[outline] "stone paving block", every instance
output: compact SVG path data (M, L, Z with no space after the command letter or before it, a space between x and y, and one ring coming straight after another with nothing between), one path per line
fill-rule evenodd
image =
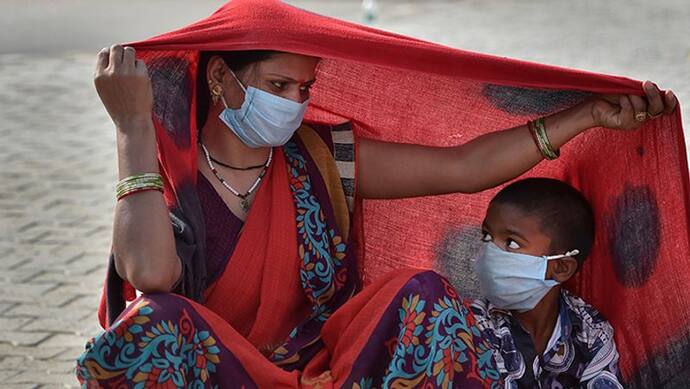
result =
M37 240L31 243L37 246L49 247L53 247L57 245L67 245L72 243L71 237L63 234L61 235L57 235L50 233L46 235L42 236Z
M59 307L53 307L43 306L36 304L18 304L2 313L4 317L20 317L24 316L29 317L59 317L65 315L69 315L78 318L84 318L88 316L92 316L96 313L96 308L92 309L75 308L67 311Z
M50 263L46 264L46 269L51 271L58 270L69 276L76 276L85 275L87 276L91 273L98 270L103 266L103 262L97 263L93 263L92 258L93 257L85 256L80 258L76 258L71 261L58 264ZM69 282L68 278L65 282Z
M35 230L28 234L22 236L20 242L31 244L37 244L51 236L52 231L43 229Z
M1 201L0 204L0 210L7 211L23 211L26 207L25 205L16 201Z
M32 320L23 327L21 331L28 332L47 332L57 334L61 333L72 334L76 334L84 321L75 318L71 318L68 316L62 316L60 317L43 317Z
M94 336L100 332L100 327L97 322L96 317L84 319L79 319L64 315L60 317L44 317L32 320L24 326L21 330L25 332L47 332L80 335L84 340L89 336Z
M69 262L75 259L79 258L83 256L85 252L84 248L74 245L65 245L63 246L58 246L49 250L49 254L51 257L58 258L65 260L65 262Z
M100 263L101 268L92 272L88 276L83 278L80 280L82 284L90 288L96 287L96 289L91 289L92 291L97 290L100 292L107 273L107 269L108 257L104 256L105 259L101 261L99 256L99 261L96 263Z
M26 370L43 371L49 373L55 373L60 374L73 372L75 368L75 364L64 361L57 362L52 360L37 360L30 358L13 356L15 357L6 357L0 360L0 371L7 370Z
M16 303L12 303L4 302L0 301L0 315L3 314L3 313L16 305Z
M74 297L62 306L66 309L78 308L91 309L98 306L99 302L99 298L92 293L90 294L73 295Z
M18 233L22 233L26 232L30 230L41 226L41 222L34 220L32 220L17 227L15 231Z
M54 290L59 291L66 293L77 295L87 295L94 296L94 290L93 286L87 283L88 278L81 277L81 278L75 281L79 282L74 282L64 283ZM99 269L103 271L105 276L105 269Z
M15 384L4 382L2 388L5 389L38 389L42 386L39 384L32 384L28 383L20 384Z
M21 284L4 282L0 282L0 298L4 302L34 302L43 294L57 286L57 284Z
M24 371L17 375L10 378L6 381L9 384L50 384L57 385L61 384L68 385L78 385L78 381L74 373L51 373L44 371Z
M0 275L0 282L22 284L26 283L31 282L38 277L44 272L40 267L25 267L27 268L15 269L10 271L2 272ZM51 282L35 282L39 284L56 283L56 280Z
M9 257L9 255L15 252L16 252L16 247L13 246L15 245L0 245L0 260L4 260Z
M3 252L0 256L0 270L6 270L14 268L20 265L24 262L29 260L28 258L24 258L13 255L11 255L11 252Z
M61 355L72 349L63 347L33 347L15 346L5 343L0 343L0 356L4 357L7 356L15 356L26 357L32 359L48 359L57 358Z
M81 346L77 347L71 347L62 353L57 355L53 357L53 360L62 361L67 361L76 364L76 360L85 350L85 345L88 338L85 336Z
M84 346L86 339L83 335L65 334L54 334L53 336L46 340L41 343L41 347L64 347L66 348L71 347Z
M24 346L35 346L37 345L51 336L51 333L41 332L31 332L9 331L0 331L0 342L4 342L9 343L13 345Z
M25 330L24 326L32 320L29 318L8 318L0 316L0 329L3 331L22 329L20 330Z
M11 246L14 250L14 256L24 258L30 259L37 255L40 255L46 252L44 248L38 248L35 246L29 244L25 244L21 243L18 236L14 236L12 241Z
M4 382L5 381L13 376L14 376L21 372L14 370L1 370L0 368L0 382Z
M25 271L26 277L22 282L29 282L37 284L43 284L41 283L51 284L58 284L65 281L66 278L64 273L57 271L49 271L42 269L41 270L29 272Z
M52 307L58 307L62 308L71 302L80 297L80 294L69 293L65 293L55 289L58 289L56 288L42 295L35 301L38 305ZM63 274L62 276L63 280L68 277ZM56 274L46 272L42 275L49 274ZM92 309L93 305L90 307L86 307Z

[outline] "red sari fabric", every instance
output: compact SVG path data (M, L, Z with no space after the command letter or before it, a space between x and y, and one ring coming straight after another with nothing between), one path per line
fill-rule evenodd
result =
M237 245L222 275L207 289L204 305L220 316L258 349L271 351L282 343L292 329L308 316L310 307L299 282L299 265L294 224L295 211L289 189L284 157L278 148L266 181L257 194L256 203L260 205L251 209Z
M133 44L152 69L156 58L175 56L185 59L182 79L157 80L159 85L182 85L188 123L195 129L194 82L199 50L278 50L322 57L306 120L333 124L351 120L357 136L389 141L444 146L459 145L487 132L523 124L528 120L567 108L596 93L642 94L641 82L625 78L567 69L459 50L310 13L274 0L237 0L226 4L209 17L176 31ZM600 310L614 325L624 379L633 387L671 387L690 375L690 256L688 170L679 109L674 115L648 121L641 130L628 133L594 128L565 146L558 161L541 163L527 175L560 178L581 190L592 203L598 223L594 251L570 288ZM372 201L359 204L356 225L358 263L366 284L374 281L389 270L405 266L442 270L452 281L467 264L476 249L478 231L487 203L496 191L492 190L477 195L458 195L395 201ZM196 179L196 145L179 145L171 138L159 137L160 160L168 182L167 201L173 207L179 182ZM178 122L161 123L158 131L176 132ZM159 112L176 106L174 101L157 101Z

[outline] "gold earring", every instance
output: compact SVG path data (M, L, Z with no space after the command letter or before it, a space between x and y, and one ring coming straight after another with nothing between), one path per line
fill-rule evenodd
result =
M211 89L211 95L212 101L214 105L217 104L217 103L223 92L222 87L220 84L215 84Z

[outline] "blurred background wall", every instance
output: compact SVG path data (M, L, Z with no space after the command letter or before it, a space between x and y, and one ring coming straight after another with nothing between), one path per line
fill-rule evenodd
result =
M411 1L377 0L377 17L371 22L373 26L464 49L589 70L657 81L661 86L673 88L684 102L690 97L690 0L501 0ZM198 0L193 1L165 0L136 1L132 0L107 1L67 0L1 0L0 5L0 54L16 53L46 56L80 53L95 54L101 47L114 43L143 39L179 27L208 15L221 5L222 1ZM365 14L360 0L289 0L292 4L321 13L358 22L364 21Z
M373 21L373 26L465 49L611 73L624 74L636 78L650 78L674 87L681 93L687 90L690 73L690 0L582 0L576 1L554 0L503 0L409 1L377 0L378 18ZM205 16L219 7L223 1L197 0L193 1L165 0L134 1L130 0L107 1L99 0L1 0L0 5L0 53L27 53L43 55L71 52L95 53L101 47L112 43L141 39L182 26ZM358 22L364 19L360 0L292 0L288 2L313 11Z

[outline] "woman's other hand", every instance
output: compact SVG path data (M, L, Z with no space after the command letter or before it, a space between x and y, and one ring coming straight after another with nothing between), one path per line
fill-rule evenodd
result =
M120 180L136 174L160 172L157 157L155 131L151 115L153 104L153 96L151 82L144 62L136 59L134 48L116 45L99 51L94 79L96 88L101 100L117 128L118 174ZM181 262L176 252L174 237L169 214L163 195L157 191L144 191L118 201L115 208L113 235L113 249L116 272L141 292L148 293L170 291L182 272Z
M138 127L131 124L150 121L153 102L153 96L151 84L145 63L141 60L136 59L134 48L114 45L109 48L104 48L98 53L96 69L94 76L94 82L100 98L111 118L119 130Z
M608 95L602 96L591 102L591 110L592 118L596 126L622 130L630 130L639 128L644 122L650 118L660 115L668 115L674 111L678 103L677 99L671 90L662 91L653 83L649 81L645 81L643 85L645 96L629 95Z

